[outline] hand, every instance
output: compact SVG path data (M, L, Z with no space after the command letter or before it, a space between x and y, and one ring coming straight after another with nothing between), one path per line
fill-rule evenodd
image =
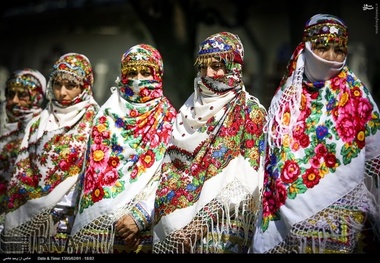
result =
M130 215L124 215L123 217L118 220L117 220L115 225L117 233L121 236L125 243L128 249L133 249L133 250L137 249L137 248L141 241L139 235L139 230L136 223Z
M187 253L195 253L195 251L193 251L195 243L204 237L207 233L207 225L202 225L200 221L195 220L181 230L177 231L174 235L175 240L179 243L178 247L177 248L180 253L182 252Z

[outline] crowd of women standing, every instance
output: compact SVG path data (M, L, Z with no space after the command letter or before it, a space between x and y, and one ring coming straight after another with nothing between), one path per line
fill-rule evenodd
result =
M195 63L197 73L193 85L193 92L177 111L164 95L164 63L159 51L151 45L142 43L129 48L121 57L120 70L109 98L102 106L92 97L94 78L90 61L84 54L64 53L55 63L47 80L38 70L24 69L13 73L5 84L5 99L1 106L0 169L1 249L3 253L284 253L377 253L380 245L380 115L378 107L366 87L347 66L348 28L339 17L318 13L306 22L302 39L292 55L267 111L254 95L246 91L243 80L244 46L238 35L228 32L220 32L209 36L200 44Z

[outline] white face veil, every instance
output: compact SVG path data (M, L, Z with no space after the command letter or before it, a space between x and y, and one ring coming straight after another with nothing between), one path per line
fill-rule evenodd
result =
M312 82L325 81L330 79L336 76L343 68L346 64L347 56L342 62L332 61L326 60L316 55L311 49L311 42L306 42L304 51L305 65L305 74L308 80Z

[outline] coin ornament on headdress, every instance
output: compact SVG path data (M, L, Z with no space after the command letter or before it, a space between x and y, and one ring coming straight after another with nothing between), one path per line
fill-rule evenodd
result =
M7 81L6 84L7 89L8 88L25 88L31 90L37 90L42 93L44 93L46 89L46 80L44 76L39 72L33 69L28 68L24 68L26 69L15 71Z
M62 73L66 73L70 75L75 76L79 81L84 81L88 84L93 85L93 78L92 67L90 61L83 55L75 53L70 53L63 56L54 64L52 74Z
M139 67L146 66L150 67L153 71L153 75L155 79L159 79L162 77L164 70L162 57L158 50L152 46L148 44L139 44L132 47L122 55L121 62L121 73L123 77L126 74L130 68L135 67Z
M325 45L329 43L337 43L343 47L347 48L348 42L348 29L344 22L338 18L334 16L328 15L316 15L309 20L306 24L303 34L303 41L306 42L310 41L314 44L318 43L322 43Z
M209 37L199 45L199 49L197 58L195 64L199 64L206 63L213 57L219 57L223 59L225 63L232 62L243 64L244 53L244 49L241 41L239 37L235 34L228 32L220 32Z

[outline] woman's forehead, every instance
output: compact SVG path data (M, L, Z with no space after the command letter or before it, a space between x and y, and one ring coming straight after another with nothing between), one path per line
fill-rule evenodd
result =
M76 82L74 83L78 84L82 82L75 76L74 75L62 72L58 72L54 77L53 81L67 81Z
M313 45L316 46L323 46L328 47L326 46L333 47L343 47L345 46L341 43L337 42L326 42L320 41L322 42L317 42Z
M63 80L61 79L68 79L70 75L70 74L60 72L56 74L54 79L58 80L57 79Z
M7 91L10 92L28 92L28 89L26 87L18 85L9 85L11 86L7 87Z

